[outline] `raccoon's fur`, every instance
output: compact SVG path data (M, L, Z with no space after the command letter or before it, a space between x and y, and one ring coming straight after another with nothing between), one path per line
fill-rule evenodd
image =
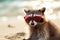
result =
M57 28L56 28L57 26L49 20L48 19L46 20L46 18L44 14L44 12L45 12L46 8L43 8L38 10L28 10L28 11L24 10L25 12L27 17L25 17L26 22L29 26L30 27L30 38L26 40L60 40L60 33L58 32ZM30 18L30 15L31 17L34 17L34 16L41 16L42 19L41 20L38 17L33 19L33 18ZM36 20L38 20L36 21ZM40 20L40 21L39 21ZM47 21L48 20L48 21Z

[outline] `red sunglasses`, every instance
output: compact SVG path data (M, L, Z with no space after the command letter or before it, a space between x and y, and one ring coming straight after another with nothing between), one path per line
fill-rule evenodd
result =
M26 21L29 20L34 20L38 22L42 22L43 21L43 17L41 16L24 16L24 18Z

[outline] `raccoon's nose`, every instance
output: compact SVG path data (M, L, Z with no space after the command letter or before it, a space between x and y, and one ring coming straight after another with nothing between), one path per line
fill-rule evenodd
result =
M31 24L32 25L34 25L33 21Z

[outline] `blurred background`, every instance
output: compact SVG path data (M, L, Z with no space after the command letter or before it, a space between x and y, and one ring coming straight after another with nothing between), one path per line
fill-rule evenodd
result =
M9 37L14 34L15 35L16 33L18 33L18 32L26 32L28 34L29 32L26 31L28 30L28 25L25 23L24 18L23 18L25 14L24 9L27 9L28 10L28 9L38 9L42 7L46 7L46 10L45 13L47 18L51 19L59 27L60 26L60 0L0 0L0 40L8 40L7 38L5 38L6 35L8 35ZM13 39L11 38L11 40L15 40L15 39ZM28 38L28 36L27 37ZM27 27L27 28L26 27ZM59 28L60 29L60 28ZM17 40L17 39L16 40ZM19 40L20 40L20 39Z

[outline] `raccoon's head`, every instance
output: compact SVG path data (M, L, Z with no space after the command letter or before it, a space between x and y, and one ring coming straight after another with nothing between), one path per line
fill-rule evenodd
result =
M45 17L44 15L45 9L46 8L41 8L43 9L35 10L27 10L29 11L24 10L26 14L24 17L25 20L29 26L33 26L34 27L39 24L40 25L44 24L45 20L44 16Z

